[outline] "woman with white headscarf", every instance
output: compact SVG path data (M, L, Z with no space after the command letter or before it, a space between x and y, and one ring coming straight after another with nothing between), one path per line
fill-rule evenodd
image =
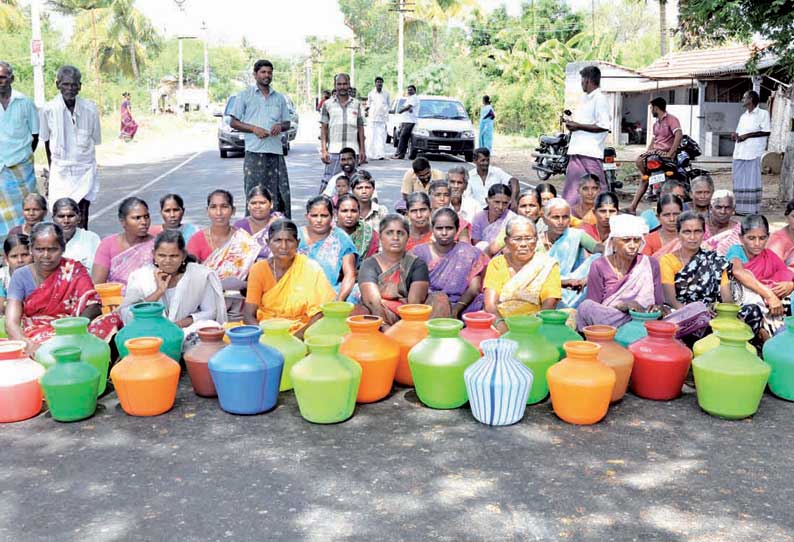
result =
M588 325L605 324L617 327L630 320L629 311L650 312L663 309L664 299L659 263L652 258L641 254L644 243L643 236L648 233L647 224L641 217L625 214L610 217L610 234L605 244L605 256L594 261L590 267L587 279L586 297L580 304L577 311L577 326L580 330Z

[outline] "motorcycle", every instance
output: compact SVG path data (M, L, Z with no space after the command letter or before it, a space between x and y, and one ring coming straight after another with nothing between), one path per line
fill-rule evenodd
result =
M554 135L540 135L540 145L532 155L536 159L532 166L539 180L546 181L553 175L560 175L565 174L569 162L568 147L570 140L570 135L562 131L566 117L571 117L571 112L567 109L560 118L561 132ZM622 188L623 183L617 180L617 173L616 150L611 147L604 148L603 164L608 190L613 191Z
M661 156L650 156L645 158L645 165L647 173L643 179L648 181L650 198L657 197L662 184L669 179L677 180L683 184L688 194L691 189L691 181L700 175L708 175L709 171L692 167L692 161L702 153L698 143L688 136L684 135L674 158L669 158Z

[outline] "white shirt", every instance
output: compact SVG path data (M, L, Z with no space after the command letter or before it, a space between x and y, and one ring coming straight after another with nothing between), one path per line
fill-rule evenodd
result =
M415 124L417 121L417 117L419 110L420 103L418 98L416 94L406 97L402 105L401 109L409 105L413 105L413 108L402 113L401 112L400 119L401 123L410 123Z
M742 135L754 132L771 132L769 112L757 106L751 112L745 111L740 118L736 130L737 134ZM744 142L736 142L734 148L733 159L740 160L754 160L761 157L766 149L768 137L747 138Z
M484 184L476 169L470 170L469 175L468 185L464 193L463 198L467 196L475 200L480 207L480 210L487 205L486 199L489 188L496 184L504 184L509 186L509 181L512 176L500 168L494 166L490 166Z
M460 217L470 223L472 222L476 214L484 208L479 202L470 196L464 193L461 199L461 203L459 215Z
M40 140L45 142L50 140L50 148L53 160L57 160L69 163L88 164L95 163L95 146L101 143L101 137L100 118L96 107L93 102L77 97L73 115L63 104L61 96L57 95L54 99L47 103L41 111ZM62 134L64 141L59 141Z
M374 122L387 122L388 116L388 112L390 105L390 97L387 91L383 90L379 92L374 88L368 95L367 102L369 109L369 117Z
M611 128L611 114L608 100L598 87L590 93L582 96L577 109L572 119L580 124L595 125L606 130ZM604 146L609 131L593 133L582 130L578 130L571 133L568 154L586 156L603 160Z

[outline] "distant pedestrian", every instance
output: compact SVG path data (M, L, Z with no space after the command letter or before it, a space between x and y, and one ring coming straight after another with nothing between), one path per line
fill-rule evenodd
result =
M605 143L611 124L610 104L600 89L601 72L597 66L587 66L580 71L581 85L584 94L581 99L572 119L566 120L565 126L571 132L568 150L569 160L562 196L572 206L578 202L578 188L580 179L588 174L595 174L600 179L600 191L606 191L605 176L602 163Z
M495 112L491 104L490 96L486 95L482 98L483 104L480 111L479 136L478 147L483 148L487 148L490 152L493 147L493 132L494 128Z
M39 117L33 102L19 92L13 89L14 75L12 66L5 62L0 62L0 236L6 237L11 229L23 225L23 202L26 196L36 190L36 181L33 160L33 153L37 147L39 136Z
M90 203L96 199L100 186L96 158L95 146L101 143L100 115L95 104L78 96L81 89L81 71L75 67L66 65L57 70L56 86L60 92L56 97L46 104L42 111L40 137L45 143L47 158L50 165L48 200L54 202L62 198L71 198L79 204L81 218L80 228L88 229Z
M122 93L123 98L120 109L121 126L120 133L120 138L126 141L131 141L137 132L138 125L132 117L131 108L131 96L129 92Z
M290 113L285 97L270 87L273 77L273 64L268 60L258 60L254 65L253 71L256 84L240 92L237 96L230 114L232 118L230 127L245 133L244 186L244 193L248 194L255 185L264 186L273 196L273 210L284 214L287 218L291 217L291 198L288 171L283 152L281 133L290 128Z
M369 120L370 132L368 140L367 156L371 159L381 160L386 158L386 152L385 147L386 143L388 114L391 103L389 93L383 89L384 79L379 76L375 78L375 87L369 94L367 100L367 111Z
M332 97L323 104L320 117L321 131L321 160L326 165L320 188L321 193L326 189L329 179L341 171L340 156L340 151L347 147L353 149L357 156L357 164L366 164L366 155L363 108L358 100L350 96L350 79L348 74L340 73L335 76L334 81L336 95Z
M769 112L758 107L760 97L756 91L747 91L742 98L742 104L746 111L741 115L736 131L732 133L732 138L735 143L733 158L733 186L735 197L735 213L743 215L760 213L763 193L761 173L761 159L766 149L767 139L771 132Z
M408 143L416 123L419 110L419 100L416 94L416 87L410 84L407 88L407 97L403 103L403 107L397 112L401 115L400 120L399 142L397 150L393 158L400 159L404 159Z
M316 108L317 111L319 112L321 109L326 100L328 100L331 96L331 91L329 90L324 90Z

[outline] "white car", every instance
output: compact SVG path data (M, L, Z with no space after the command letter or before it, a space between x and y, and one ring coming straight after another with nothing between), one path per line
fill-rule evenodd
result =
M468 162L473 161L475 145L474 127L462 103L454 98L442 96L418 95L420 105L415 125L406 152L409 159L413 160L420 153L463 155ZM387 125L387 140L391 140L396 148L399 141L400 117L399 111L403 106L405 98L401 98L394 101L390 110Z

